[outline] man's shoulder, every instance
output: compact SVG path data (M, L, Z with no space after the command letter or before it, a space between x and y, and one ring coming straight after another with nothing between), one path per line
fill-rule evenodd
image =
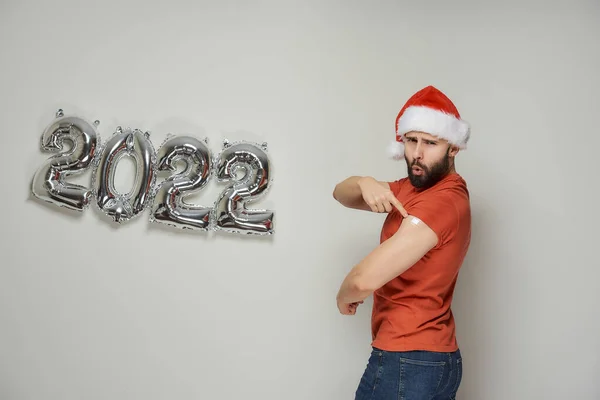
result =
M470 194L465 179L458 174L454 173L445 177L433 187L427 189L411 198L411 201L408 207L415 206L423 207L438 215L442 213L451 214L456 214L461 215L466 213L470 213Z
M469 196L469 190L466 182L464 178L460 175L455 173L449 175L444 178L439 182L424 193L425 194L429 194L433 196L447 196L463 198L468 200Z
M420 219L436 233L439 239L439 245L450 242L459 232L466 232L462 227L469 229L470 223L470 205L469 194L465 180L459 174L452 174L445 177L434 186L422 192L411 200L405 207L408 213L413 215Z
M404 200L409 201L413 200L417 201L437 201L441 200L461 201L469 203L469 192L466 181L459 173L452 173L443 178L433 186L422 191L414 188L411 183L408 177L401 178L388 183L393 193L397 196L403 192Z

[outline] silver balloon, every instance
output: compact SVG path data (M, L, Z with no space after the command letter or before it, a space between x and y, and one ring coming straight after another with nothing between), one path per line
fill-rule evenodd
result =
M249 209L245 207L250 203L259 200L265 195L271 182L269 161L266 151L266 143L259 145L246 142L239 142L232 144L225 140L224 148L215 161L216 175L218 182L226 182L231 184L222 192L215 203L214 210L215 229L235 233L265 235L274 233L274 210ZM238 179L237 172L241 169L245 171L244 176Z
M188 204L184 202L185 197L197 192L204 188L210 177L211 167L211 152L205 143L193 137L187 136L174 136L168 138L161 146L157 154L159 171L177 171L176 164L180 161L185 162L186 169L180 173L171 175L159 186L153 200L151 211L150 221L161 223L180 228L196 230L209 230L211 207L207 207Z
M123 130L119 127L103 147L103 150L95 163L95 167L93 175L93 187L99 209L115 221L120 223L128 220L140 214L148 205L156 177L156 154L147 132L143 132L137 129L133 130L129 129ZM130 156L134 158L136 166L136 176L132 190L126 194L118 193L114 186L114 176L118 162L125 156Z
M99 141L99 135L94 125L81 118L73 116L64 116L62 110L58 110L56 118L44 131L41 138L41 150L59 153L49 158L36 172L33 178L31 189L34 196L39 199L71 210L82 211L88 206L92 197L92 192L90 188L83 186L65 182L65 178L71 175L83 173L89 168L94 159ZM72 147L68 150L63 150L63 141L68 141Z

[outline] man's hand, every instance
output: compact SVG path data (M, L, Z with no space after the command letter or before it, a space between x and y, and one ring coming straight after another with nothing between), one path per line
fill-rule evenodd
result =
M337 303L338 308L341 314L346 315L354 315L359 305L363 303L363 301L356 302L354 303L346 304L338 300Z
M403 217L407 217L408 214L401 203L389 188L385 188L374 179L370 177L363 177L358 182L365 203L370 207L372 211L378 213L391 212L395 206Z

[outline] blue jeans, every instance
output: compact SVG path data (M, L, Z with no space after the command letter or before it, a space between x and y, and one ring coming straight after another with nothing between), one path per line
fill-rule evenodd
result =
M462 358L459 349L455 352L438 352L420 351L392 352L373 348L365 370L355 394L355 400L454 400L462 378Z

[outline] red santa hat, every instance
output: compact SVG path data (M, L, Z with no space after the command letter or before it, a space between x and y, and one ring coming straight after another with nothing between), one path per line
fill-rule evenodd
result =
M389 144L388 153L392 159L399 160L404 158L404 143L403 138L406 133L413 131L424 132L445 140L461 149L465 149L470 136L470 125L462 119L455 105L444 93L432 86L427 86L416 93L409 99L400 111L396 119L396 140Z

